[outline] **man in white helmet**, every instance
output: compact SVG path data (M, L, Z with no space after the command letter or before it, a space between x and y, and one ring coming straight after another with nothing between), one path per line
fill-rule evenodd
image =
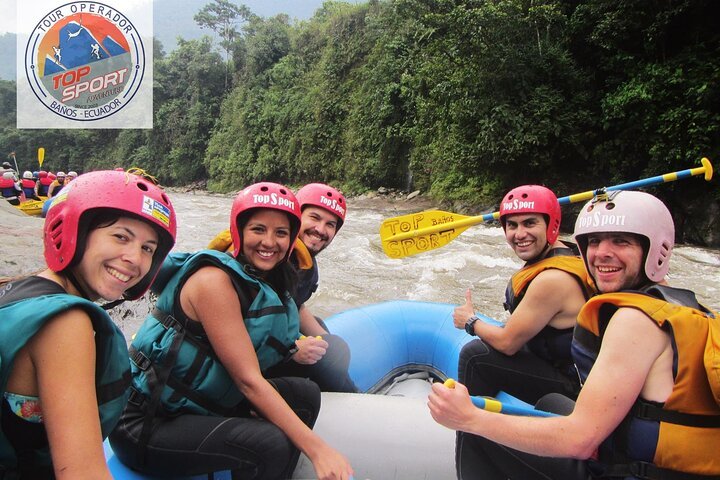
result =
M691 291L669 287L665 279L674 242L673 218L661 200L643 192L613 192L586 203L576 220L575 237L587 269L602 294L590 299L580 312L573 342L573 355L583 386L576 403L557 395L540 400L544 409L567 415L550 418L529 418L495 414L474 408L463 385L451 389L435 384L429 399L430 414L441 424L463 432L459 438L458 471L459 478L547 478L570 479L605 478L636 479L701 479L720 478L720 340L720 326L717 314L700 305Z
M58 171L56 175L56 179L52 182L48 190L48 197L51 198L57 195L65 184L66 173L62 171Z

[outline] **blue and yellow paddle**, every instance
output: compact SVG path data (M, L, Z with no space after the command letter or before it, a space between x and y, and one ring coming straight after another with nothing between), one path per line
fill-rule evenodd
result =
M391 258L402 258L442 247L454 239L469 227L481 223L499 219L499 212L491 213L477 216L465 216L454 213L436 210L429 210L421 212L390 218L382 222L380 232L382 247L387 256ZM630 190L651 185L670 182L703 174L706 181L711 181L713 174L713 168L708 158L701 158L702 167L673 172L613 186L583 192L563 197L558 199L561 205L586 201L592 199L595 194L603 191Z
M490 397L470 396L472 403L479 408L491 412L522 416L552 417L560 415L553 413L539 410L529 407L517 405L513 405L506 402L504 403ZM445 387L453 389L455 386L455 380L449 377L444 383Z

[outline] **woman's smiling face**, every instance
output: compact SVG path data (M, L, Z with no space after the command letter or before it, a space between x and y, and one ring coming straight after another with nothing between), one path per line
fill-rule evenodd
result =
M158 236L156 231L145 221L127 217L121 217L109 225L96 228L89 232L85 251L79 263L73 270L75 276L92 300L101 298L109 301L121 298L126 290L138 284L148 273L152 265L153 256L158 246Z
M242 253L255 268L264 271L270 271L285 259L290 246L290 222L286 213L272 209L259 209L252 214L242 229Z

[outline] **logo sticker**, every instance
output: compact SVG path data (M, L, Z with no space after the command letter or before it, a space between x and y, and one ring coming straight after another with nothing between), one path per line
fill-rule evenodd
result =
M57 122L57 116L76 124L77 128L91 128L91 124L112 117L134 101L144 82L148 80L147 71L151 71L142 37L131 19L113 6L98 2L78 1L58 6L37 17L24 49L24 63L26 82L34 99L40 102ZM106 121L100 128L124 128L124 125L108 125ZM126 128L139 128L137 124L128 124ZM18 112L20 113L20 93L18 89ZM21 121L19 114L17 127L22 128ZM31 124L28 128L43 128ZM150 94L150 112L152 108L152 98ZM153 122L150 114L150 128Z
M143 200L142 211L145 215L152 217L156 219L166 226L169 226L170 222L170 211L168 207L148 196L144 196Z

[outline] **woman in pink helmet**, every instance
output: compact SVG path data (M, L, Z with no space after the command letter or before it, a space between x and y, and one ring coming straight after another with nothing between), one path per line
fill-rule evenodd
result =
M297 199L287 187L265 181L243 189L234 200L231 212L232 255L208 249L192 254L173 254L168 258L153 288L158 292L156 307L133 339L131 349L133 393L117 429L110 440L117 456L126 464L144 473L169 476L195 475L230 469L234 477L261 479L290 478L302 451L311 460L319 479L348 479L353 472L347 460L311 431L319 411L320 393L318 386L306 378L285 377L266 379L263 373L271 367L289 359L295 352L300 334L298 312L290 292L295 282L293 268L287 263L300 229L300 210Z
M44 225L44 253L48 268L34 275L12 279L0 290L0 366L3 390L0 437L0 470L14 478L84 478L111 479L103 452L102 441L116 424L128 397L130 368L125 338L104 310L93 302L101 300L137 299L146 291L174 243L176 231L174 210L166 194L152 182L141 176L127 173L99 171L80 176L54 200Z

